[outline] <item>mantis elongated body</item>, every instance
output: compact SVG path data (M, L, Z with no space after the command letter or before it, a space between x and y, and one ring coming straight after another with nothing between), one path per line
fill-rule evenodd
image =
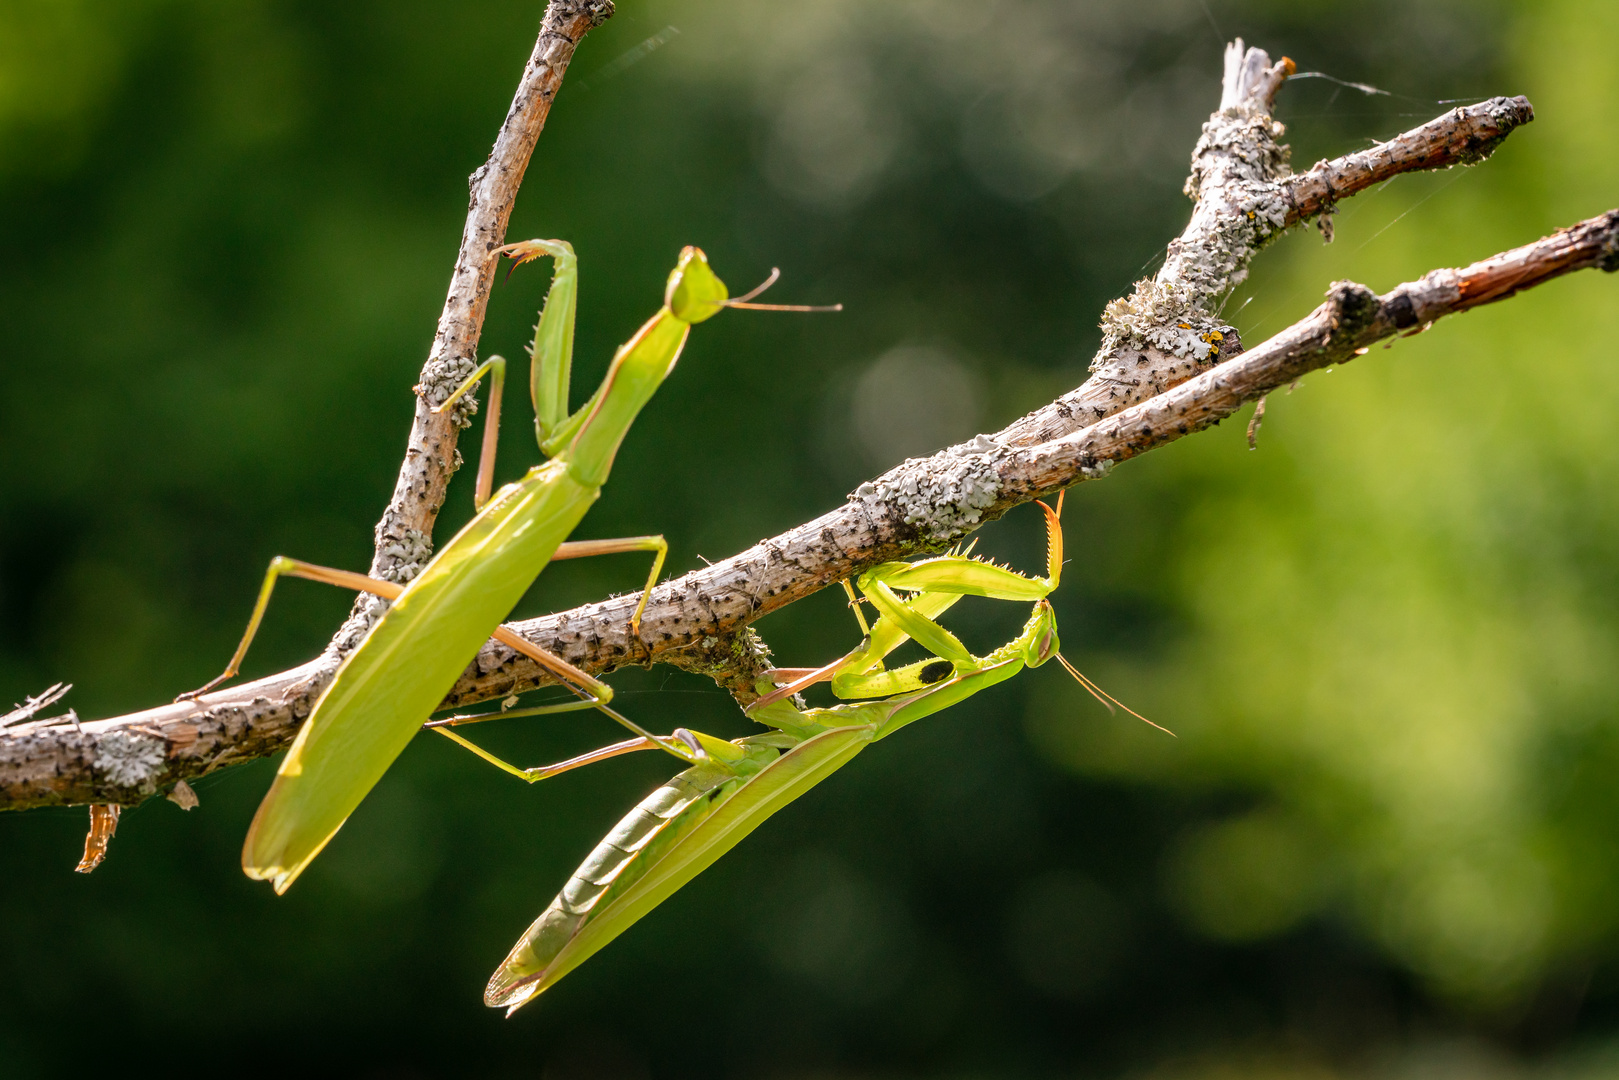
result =
M776 730L728 742L690 732L705 757L648 796L595 848L494 973L484 994L485 1004L514 1011L578 966L725 854L772 815L842 767L872 743L1049 658L1058 646L1051 605L1042 599L1018 638L980 659L975 671L957 674L916 691L869 702L800 711L788 699L748 711L752 718Z
M698 248L686 247L669 277L663 306L616 354L599 389L578 411L567 413L577 282L576 256L566 242L536 240L499 249L519 262L549 255L555 274L535 336L531 389L540 448L550 459L490 497L504 360L492 356L437 408L446 409L486 374L494 375L476 490L477 515L405 587L280 557L272 562L246 633L226 672L195 694L235 674L264 613L276 580L284 573L354 588L393 600L393 604L341 666L296 737L249 829L242 855L244 872L283 893L324 847L433 711L490 636L524 653L569 685L580 701L510 712L521 715L596 707L658 747L681 753L609 708L609 686L498 627L551 559L636 550L654 551L654 564L630 625L635 632L668 548L662 537L563 543L599 495L619 446L636 416L673 369L691 328L729 306L759 306L732 299Z
M695 732L676 732L693 758L692 766L642 800L594 850L495 972L485 992L485 1004L514 1011L579 965L731 849L769 817L833 773L874 742L1059 654L1055 615L1046 595L1056 587L1063 558L1058 516L1048 508L1048 577L1036 579L956 553L914 564L887 563L861 576L860 585L882 614L858 651L777 691L768 691L746 712L773 731L728 742ZM985 656L975 656L931 617L968 593L1001 597L1013 592L1035 597L1033 609L1019 636ZM786 694L807 680L846 676L844 691L851 696L882 696L876 701L800 710ZM884 656L909 636L936 652L934 658L876 674ZM652 747L633 739L545 770L546 775L619 754ZM898 598L895 588L919 593L909 601Z

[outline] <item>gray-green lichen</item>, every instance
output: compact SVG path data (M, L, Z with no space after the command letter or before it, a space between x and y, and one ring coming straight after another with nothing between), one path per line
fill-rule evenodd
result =
M1110 360L1125 353L1142 351L1150 347L1167 354L1202 363L1218 350L1223 324L1203 309L1205 297L1179 284L1143 280L1138 282L1131 296L1113 300L1105 308L1102 322L1103 344L1091 366L1092 371L1098 370Z
M429 360L423 367L421 379L415 389L417 393L430 408L437 408L455 392L477 368L477 362L469 357L447 356ZM474 393L468 393L461 398L450 412L457 426L463 429L471 425L471 418L478 412L478 404Z
M133 790L144 796L155 792L158 778L164 769L167 753L167 742L159 737L128 730L114 730L100 734L96 739L91 765L98 778L115 787Z
M1212 187L1228 187L1235 182L1268 186L1289 173L1289 148L1277 140L1285 133L1285 126L1271 118L1264 104L1251 100L1247 103L1226 108L1212 115L1203 126L1201 135L1193 151L1190 172L1182 190L1194 201Z
M707 676L732 693L743 704L750 703L758 697L757 685L764 672L772 667L771 651L760 635L750 626L743 626L721 634L700 636L693 648L683 650L671 661L682 669Z
M933 540L948 541L967 533L982 520L983 512L993 505L1001 489L997 465L1007 451L994 440L982 434L970 442L953 446L931 457L910 459L873 481L861 485L850 497L872 508L887 506L906 523Z
M1285 128L1274 121L1260 103L1249 103L1220 110L1206 123L1194 152L1185 190L1199 204L1187 233L1169 245L1165 265L1155 280L1140 280L1131 295L1109 303L1102 318L1103 342L1091 369L1096 372L1125 356L1150 349L1202 366L1216 358L1226 328L1215 313L1222 298L1246 277L1249 260L1264 243L1281 231L1287 220L1288 202L1280 181L1288 175L1288 148L1277 141Z
M564 19L584 15L590 19L592 26L598 26L614 15L615 7L611 0L553 0L545 13L549 17Z
M379 530L376 540L378 566L373 576L402 585L407 584L416 577L433 555L432 545L426 534L414 529L405 529L402 535L383 535ZM354 648L389 608L391 602L368 593L357 597L352 614L328 647L328 651L343 654Z
M384 563L377 576L398 584L409 584L432 557L432 546L428 536L416 529L406 529L401 537L377 536L378 556Z

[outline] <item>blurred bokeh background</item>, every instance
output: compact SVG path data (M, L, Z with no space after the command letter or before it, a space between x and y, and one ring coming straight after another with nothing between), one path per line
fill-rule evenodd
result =
M360 1076L729 1077L1590 1077L1619 1073L1619 571L1619 282L1587 273L1438 327L1273 398L1256 453L1234 423L1133 462L1068 499L1069 568L1055 600L1070 657L1179 740L1101 710L1052 666L1023 676L879 746L811 794L529 1009L508 1022L478 1002L486 975L591 845L668 767L630 758L528 789L437 740L418 740L294 891L279 899L236 869L240 838L274 765L261 761L206 777L191 814L158 799L126 815L106 865L75 876L84 809L0 815L0 1073L337 1070ZM1301 167L1495 93L1527 93L1538 114L1483 167L1398 180L1343 205L1332 246L1310 229L1274 245L1226 310L1251 345L1307 311L1337 277L1380 287L1515 245L1619 203L1619 6L1597 0L1113 0L625 1L583 44L535 157L510 233L568 237L580 252L579 392L654 305L679 245L698 242L737 289L782 266L781 300L846 303L842 316L732 315L705 326L632 435L582 537L665 531L677 574L809 518L899 459L999 426L1083 380L1102 304L1150 271L1189 211L1180 184L1233 35L1378 95L1317 78L1287 84L1278 107ZM540 0L383 3L7 0L0 4L0 346L8 408L0 436L0 696L8 703L64 679L85 717L150 706L211 677L230 654L266 561L277 552L360 569L392 481L464 215L467 174L482 162L533 40ZM626 709L650 726L744 733L740 713L705 681L665 669L615 675ZM281 591L247 674L291 666L318 651L350 601L315 585ZM848 647L855 632L838 597L824 593L759 625L783 663L819 663ZM626 558L556 566L524 604L532 614L634 587L644 563ZM525 763L556 759L611 734L578 715L487 732L489 744ZM495 291L483 349L518 353L546 279L525 269ZM1039 565L1038 515L1023 511L983 531L984 548L1025 568ZM1009 637L1023 613L968 601L951 623L980 647ZM507 476L536 457L522 422L502 441ZM439 536L471 513L460 478Z

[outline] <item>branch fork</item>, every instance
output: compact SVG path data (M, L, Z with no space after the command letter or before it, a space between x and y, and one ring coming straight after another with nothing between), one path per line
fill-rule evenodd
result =
M1116 463L1229 418L1241 406L1320 367L1351 361L1372 344L1583 268L1619 269L1619 209L1461 269L1439 269L1381 295L1353 282L1337 282L1316 312L1248 351L1218 312L1258 250L1285 230L1316 218L1328 222L1337 202L1401 173L1479 163L1534 113L1527 99L1501 97L1450 112L1382 144L1292 173L1271 106L1294 66L1238 41L1227 48L1220 104L1197 141L1186 186L1194 211L1158 273L1104 310L1103 341L1084 384L993 434L900 465L858 488L843 505L730 558L660 585L652 592L636 641L628 632L636 595L621 596L506 627L592 675L657 661L708 675L746 704L771 660L749 624L766 614L881 562L940 550L1023 502L1102 476ZM76 804L129 805L222 766L272 753L289 743L345 654L363 636L381 607L364 597L322 655L297 668L185 702L83 724L13 714L0 723L0 809ZM472 371L493 272L489 255L500 247L521 178L576 43L612 12L606 0L553 0L490 159L471 177L471 207L437 335L421 375L418 405L394 495L377 527L372 576L407 582L430 557L432 527L458 459L456 411L434 416L429 407ZM492 641L446 696L444 709L507 696L550 683L543 670L504 646Z

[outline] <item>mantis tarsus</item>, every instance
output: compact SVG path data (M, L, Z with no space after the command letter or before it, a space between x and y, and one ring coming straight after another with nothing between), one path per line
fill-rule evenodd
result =
M957 553L913 564L886 563L860 576L859 587L880 613L859 649L821 670L774 673L794 680L778 690L761 683L762 696L746 713L773 731L730 741L682 730L675 733L693 764L640 802L594 850L495 972L485 992L485 1004L514 1011L562 978L730 850L769 817L830 775L875 741L1059 654L1055 615L1047 597L1057 585L1063 558L1058 514L1042 503L1048 522L1048 577L1030 577ZM985 656L975 656L932 618L966 594L1035 601L1019 636ZM839 696L879 699L810 710L797 708L790 697L795 688L830 677ZM932 658L889 671L882 669L883 657L909 637L935 653ZM624 753L654 748L638 738L533 773L548 775ZM910 600L900 599L895 590L916 592ZM1094 693L1102 693L1062 661Z
M509 712L508 717L596 707L653 745L683 756L684 743L650 734L609 707L609 686L498 626L551 559L630 551L653 551L653 566L630 624L634 635L668 548L661 536L564 543L599 494L621 442L640 410L673 369L691 327L729 306L784 308L746 303L758 291L733 301L699 249L686 246L669 277L662 308L617 352L596 394L571 415L567 411L577 287L577 262L566 242L534 240L493 251L522 262L549 255L555 271L534 339L531 389L540 448L550 459L490 496L505 361L491 356L438 409L448 408L487 374L493 376L476 490L477 515L405 586L281 557L272 561L244 637L225 672L189 698L236 674L280 575L303 577L379 595L394 602L339 669L295 739L249 829L242 856L244 871L283 892L325 846L443 699L444 695L490 636L531 658L570 687L580 700Z

